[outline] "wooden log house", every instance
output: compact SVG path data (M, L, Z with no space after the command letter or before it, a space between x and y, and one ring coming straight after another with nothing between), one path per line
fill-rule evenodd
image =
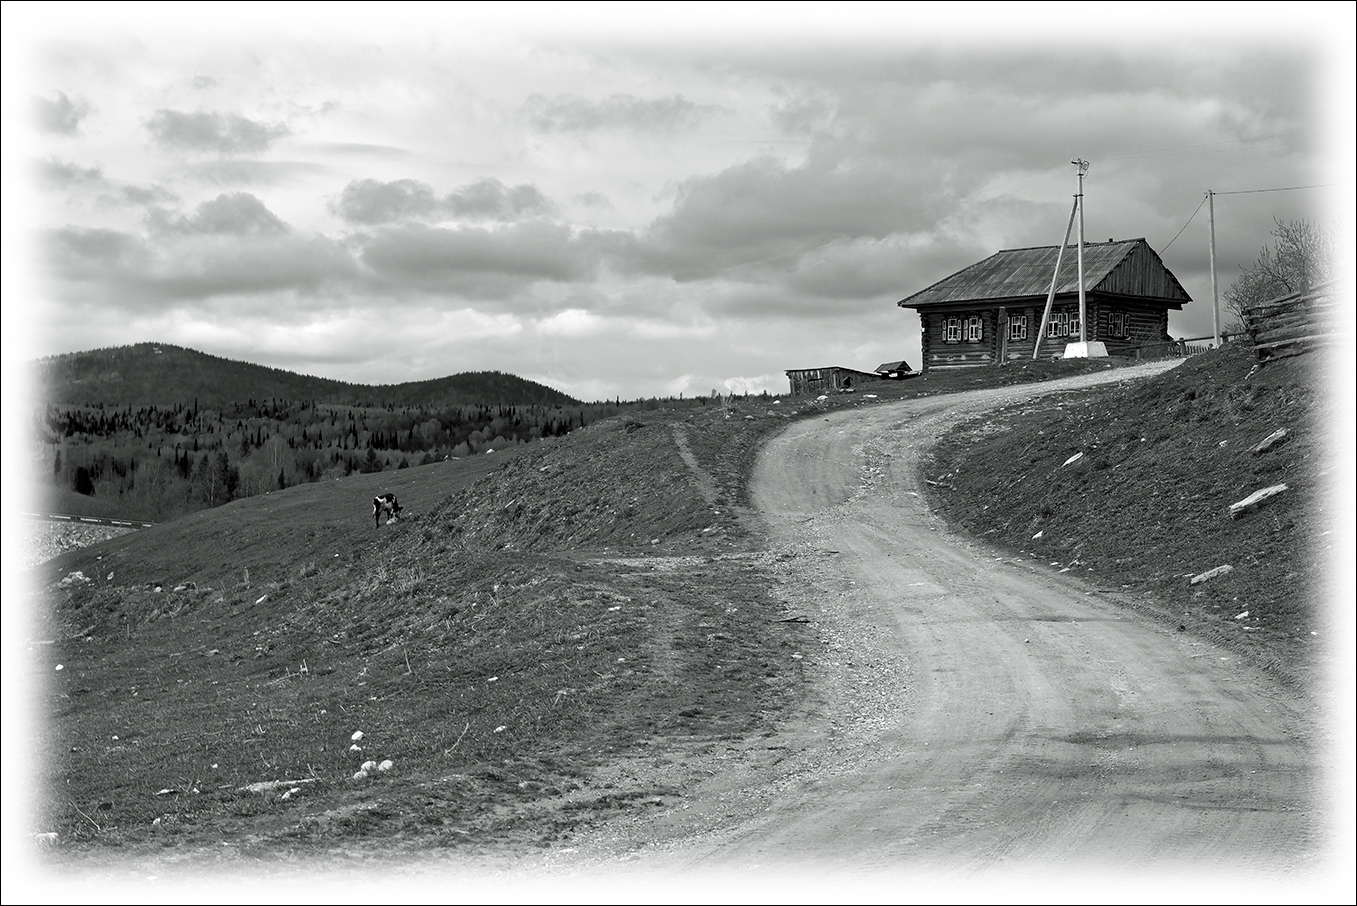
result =
M1032 359L1060 247L1056 246L1003 250L896 303L901 307L918 310L922 330L922 371L993 364ZM1085 309L1088 319L1087 341L1103 341L1109 355L1133 355L1142 347L1170 348L1168 309L1178 309L1191 300L1182 285L1143 238L1084 244ZM1061 356L1067 343L1080 340L1077 247L1068 245L1064 253L1050 318L1040 342L1041 357Z

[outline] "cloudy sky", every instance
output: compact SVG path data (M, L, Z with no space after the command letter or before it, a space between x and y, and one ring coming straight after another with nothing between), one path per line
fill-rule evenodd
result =
M918 365L918 315L896 301L999 249L1059 243L1077 184L1072 157L1091 161L1085 188L1088 239L1146 237L1196 301L1169 322L1175 336L1212 332L1206 189L1222 193L1215 202L1221 288L1258 254L1276 217L1334 220L1352 211L1352 5L1287 5L1284 15L1233 11L1228 25L1208 6L1066 7L963 5L920 20L918 8L681 6L343 7L320 23L316 6L161 7L32 4L5 8L5 355L7 360L153 340L356 383L393 383L486 368L516 373L585 399L786 389L785 369L835 364L865 369L900 357Z

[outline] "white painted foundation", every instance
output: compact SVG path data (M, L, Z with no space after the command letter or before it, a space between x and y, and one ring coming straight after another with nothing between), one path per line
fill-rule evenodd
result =
M1063 358L1092 358L1107 357L1108 355L1105 345L1102 341L1072 342L1065 347Z

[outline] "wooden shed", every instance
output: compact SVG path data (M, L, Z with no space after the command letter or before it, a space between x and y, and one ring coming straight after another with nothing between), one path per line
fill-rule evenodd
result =
M922 332L922 371L991 364L1033 357L1060 246L1003 250L896 303L919 312ZM1168 343L1168 309L1179 309L1192 299L1144 238L1085 244L1083 253L1087 341L1102 341L1110 355L1132 355L1138 347ZM1067 343L1080 340L1077 246L1065 248L1050 318L1040 343L1042 355L1061 355Z
M919 375L909 365L907 361L888 362L878 365L875 371L876 375L885 380L900 380Z
M785 372L789 380L792 394L816 394L854 390L865 383L877 381L881 379L877 374L836 366L820 368L789 370Z

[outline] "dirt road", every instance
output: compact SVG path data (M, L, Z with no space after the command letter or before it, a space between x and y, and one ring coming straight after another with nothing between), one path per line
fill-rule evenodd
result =
M1103 381L1142 376L1168 366L1157 364L1045 384L862 407L795 424L767 445L755 477L755 501L786 570L784 596L818 630L819 648L798 653L818 692L805 718L779 736L732 749L680 808L637 824L626 838L591 843L640 876L807 882L848 877L975 881L1033 874L1048 882L1087 875L1135 885L1151 879L1251 885L1301 883L1323 859L1322 748L1313 720L1289 692L1233 655L1126 607L1040 561L1007 559L949 531L922 503L917 458L950 423L996 404Z

